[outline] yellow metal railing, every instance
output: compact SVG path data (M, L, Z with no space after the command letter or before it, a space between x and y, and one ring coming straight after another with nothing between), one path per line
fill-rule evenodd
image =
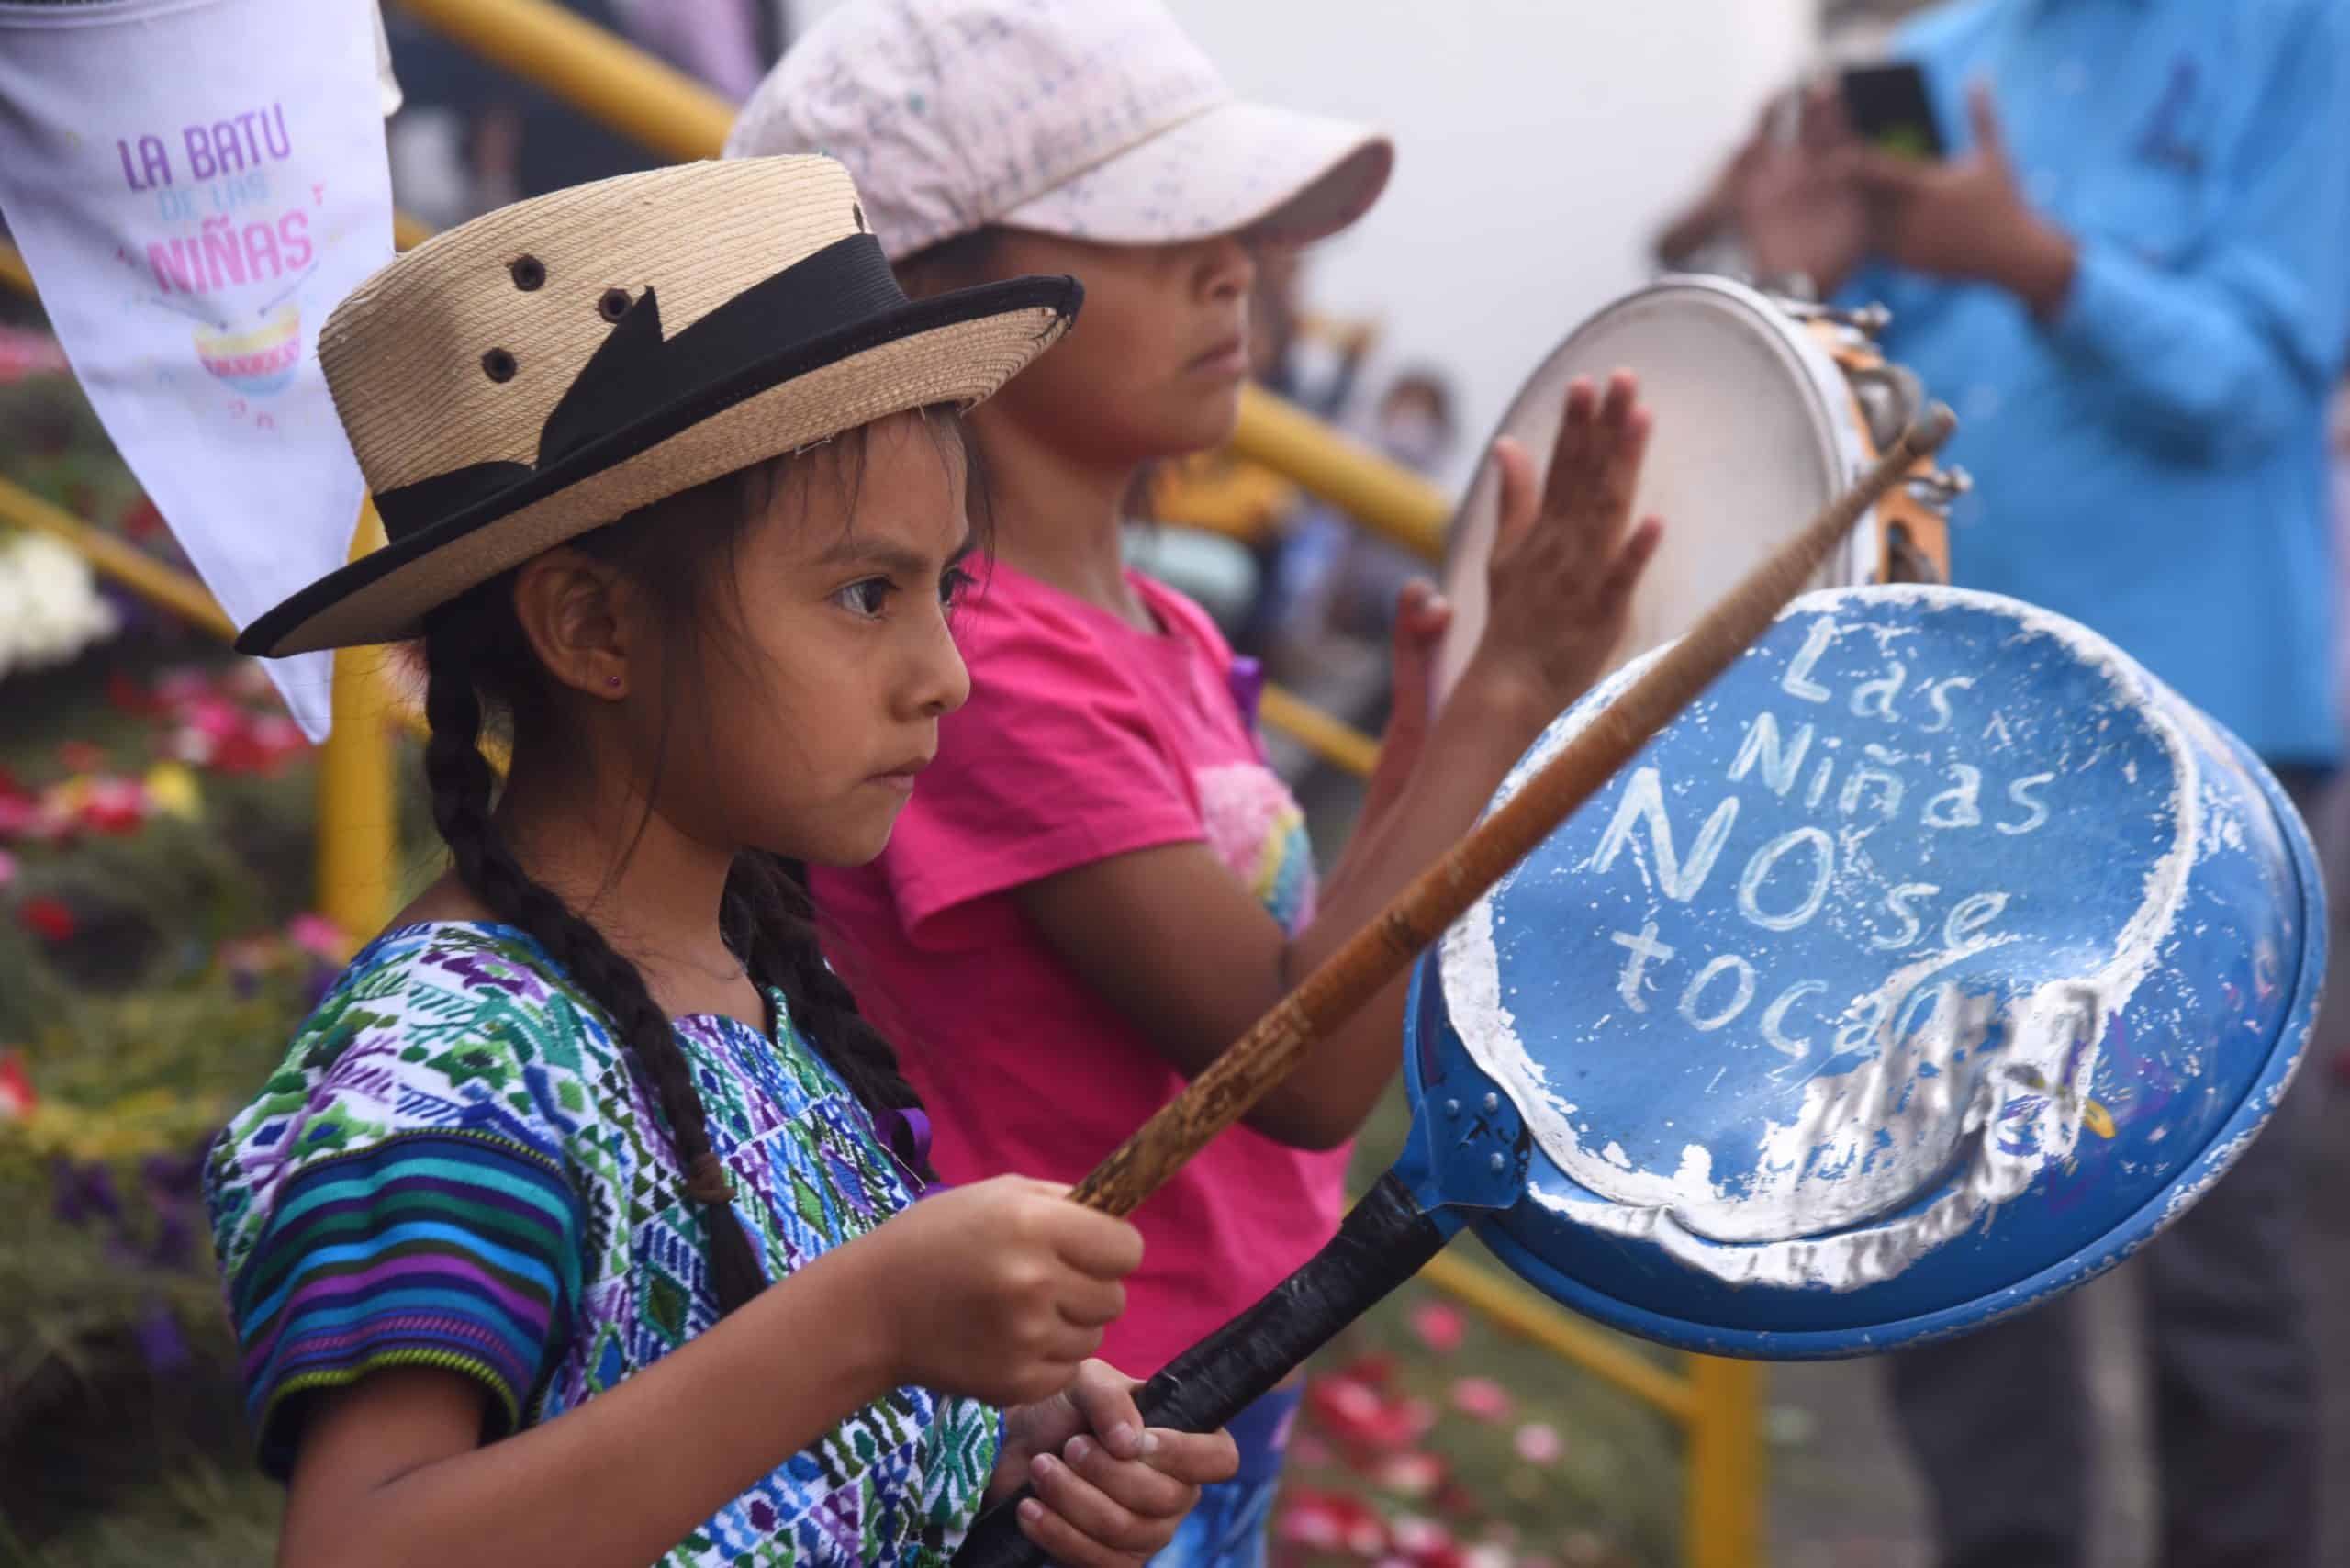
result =
M1447 1253L1431 1261L1421 1276L1509 1331L1528 1338L1675 1420L1688 1441L1684 1551L1690 1568L1755 1568L1762 1551L1762 1369L1751 1363L1691 1356L1680 1375L1639 1355L1496 1271ZM546 0L397 0L409 13L456 42L662 154L682 160L717 156L732 120L732 108L697 83ZM372 930L388 913L391 811L384 714L418 718L387 698L369 651L346 651L336 659L335 724L319 773L319 895L323 910L354 935ZM1432 560L1440 558L1451 502L1424 478L1348 440L1276 396L1247 386L1233 449L1345 510L1365 527ZM200 584L0 479L0 519L64 537L98 568L164 609L226 636L229 622ZM1367 776L1378 755L1374 741L1283 690L1266 691L1261 716L1333 765ZM0 241L0 282L31 294L32 281L19 256ZM396 242L407 249L431 231L403 214L395 218ZM371 505L353 541L354 555L381 540Z

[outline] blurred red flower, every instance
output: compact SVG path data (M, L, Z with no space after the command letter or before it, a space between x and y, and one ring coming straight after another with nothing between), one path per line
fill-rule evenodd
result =
M78 928L76 917L68 906L55 898L43 896L27 900L19 913L22 923L39 936L52 942L63 942L71 939Z

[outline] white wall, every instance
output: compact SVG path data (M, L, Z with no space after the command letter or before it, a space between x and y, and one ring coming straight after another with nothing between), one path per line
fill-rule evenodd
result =
M1241 92L1384 125L1398 143L1396 174L1380 204L1358 228L1328 243L1311 263L1306 292L1315 307L1383 319L1382 364L1427 359L1450 368L1475 449L1541 354L1592 310L1648 277L1647 240L1661 219L1696 187L1750 124L1764 97L1800 69L1810 52L1814 0L1189 0L1170 4Z
M1334 313L1378 316L1385 325L1380 367L1431 360L1451 371L1475 447L1542 353L1594 308L1646 278L1649 233L1748 129L1763 98L1810 59L1818 0L1168 0L1179 17L1243 94L1383 125L1398 141L1397 174L1378 207L1355 230L1323 247L1309 264L1307 304ZM801 26L830 7L831 0L795 0Z

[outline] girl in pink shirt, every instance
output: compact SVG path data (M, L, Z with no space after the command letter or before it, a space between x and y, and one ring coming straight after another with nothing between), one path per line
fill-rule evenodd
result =
M820 148L852 167L874 230L917 296L1024 272L1075 274L1088 291L1082 326L970 420L987 470L997 555L957 623L974 686L878 862L815 879L832 960L894 1040L934 1120L934 1159L950 1182L1013 1170L1079 1178L1473 823L1510 764L1597 673L1659 529L1628 516L1648 426L1628 377L1572 395L1544 495L1523 451L1501 449L1506 490L1488 629L1440 716L1428 711L1428 667L1449 612L1424 583L1405 591L1396 635L1395 713L1360 823L1319 890L1300 812L1257 745L1254 678L1193 603L1123 566L1120 506L1145 463L1214 447L1231 436L1247 362L1248 303L1258 249L1322 238L1360 217L1385 182L1393 152L1374 133L1235 100L1156 0L847 0L800 41L745 107L728 151L738 155ZM1147 1251L1105 1353L1125 1366L1154 1369L1258 1297L1326 1240L1339 1217L1348 1144L1400 1064L1401 983L1312 1054L1293 1077L1135 1215ZM1170 1551L1187 1561L1254 1559L1293 1392L1236 1421L1242 1475L1203 1503Z

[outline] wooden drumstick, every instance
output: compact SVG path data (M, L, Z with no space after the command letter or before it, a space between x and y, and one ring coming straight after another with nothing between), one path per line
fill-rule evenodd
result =
M1930 408L1860 480L1740 583L1516 792L1460 841L1090 1173L1070 1195L1074 1201L1113 1215L1127 1215L1290 1074L1312 1045L1404 973L1417 955L1591 796L1751 645L1805 587L1860 516L1949 438L1956 420L1946 406Z

